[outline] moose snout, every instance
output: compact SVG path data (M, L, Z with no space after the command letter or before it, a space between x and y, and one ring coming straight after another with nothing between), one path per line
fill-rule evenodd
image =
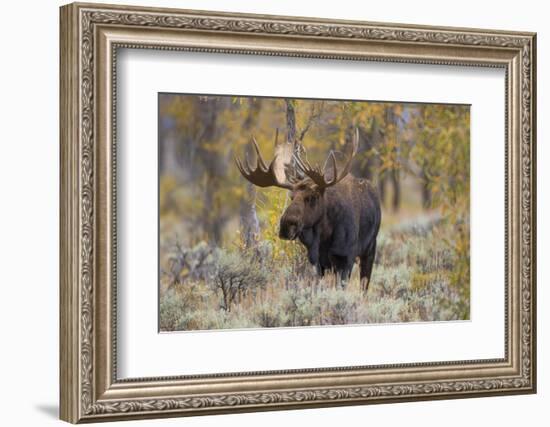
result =
M300 226L298 221L291 219L287 219L283 218L280 223L279 234L279 238L286 240L294 240L300 232Z

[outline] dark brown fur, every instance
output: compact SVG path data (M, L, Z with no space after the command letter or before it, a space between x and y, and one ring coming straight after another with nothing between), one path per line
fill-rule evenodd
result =
M279 235L283 239L298 239L307 248L309 261L316 267L319 274L324 275L327 270L332 270L344 281L348 280L357 257L360 261L360 275L364 291L366 291L370 281L376 250L376 240L381 220L380 200L374 187L366 180L348 175L336 184L323 190L308 180L299 185L291 194L291 203L281 217Z

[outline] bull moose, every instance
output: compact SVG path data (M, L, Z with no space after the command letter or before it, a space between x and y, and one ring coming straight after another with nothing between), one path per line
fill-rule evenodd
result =
M275 155L268 167L261 155L256 139L251 137L256 157L256 166L251 165L247 156L244 162L236 158L236 165L243 177L258 187L278 187L290 191L290 203L280 218L279 238L287 240L299 240L307 249L309 262L315 266L318 273L321 277L328 271L334 271L343 289L349 279L356 259L360 259L360 274L362 291L367 291L371 276L376 250L376 242L381 220L380 200L374 187L365 179L356 178L350 174L351 165L358 148L358 131L356 130L353 137L351 154L344 164L343 168L338 169L334 151L330 152L324 167L313 167L302 153L305 149L287 156L280 149L282 145L277 144L277 133L275 139ZM294 173L289 173L289 166Z

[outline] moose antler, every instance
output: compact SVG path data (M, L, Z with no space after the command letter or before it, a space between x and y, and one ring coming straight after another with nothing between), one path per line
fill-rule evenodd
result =
M269 165L267 166L261 155L256 139L252 136L252 142L257 158L255 168L251 165L247 154L245 154L245 160L244 164L237 158L235 158L236 165L243 177L253 184L260 187L268 187L273 186L291 190L295 189L292 183L280 181L277 176L276 170L279 166L279 158L277 153ZM275 136L275 144L277 147L278 133L278 129Z
M335 155L333 151L331 151L325 165L330 164L333 171L332 177L329 181L325 177L327 170L326 165L324 169L323 169L318 165L313 168L307 159L302 159L299 155L295 155L294 157L297 167L321 189L327 188L334 185L342 180L350 171L353 159L357 152L359 135L356 127L352 144L352 152L343 169L339 174L338 171Z

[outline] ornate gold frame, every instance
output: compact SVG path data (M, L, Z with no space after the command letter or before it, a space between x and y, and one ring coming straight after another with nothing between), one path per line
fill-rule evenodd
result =
M90 4L73 4L61 7L61 34L60 133L61 137L60 346L61 419L71 422L97 421L360 404L527 393L536 391L535 288L536 187L535 182L535 34L471 29L446 28L273 16L250 15ZM116 266L115 151L116 53L118 47L143 48L250 54L500 67L506 70L506 177L506 285L505 355L504 359L268 372L183 377L118 380L116 374Z

